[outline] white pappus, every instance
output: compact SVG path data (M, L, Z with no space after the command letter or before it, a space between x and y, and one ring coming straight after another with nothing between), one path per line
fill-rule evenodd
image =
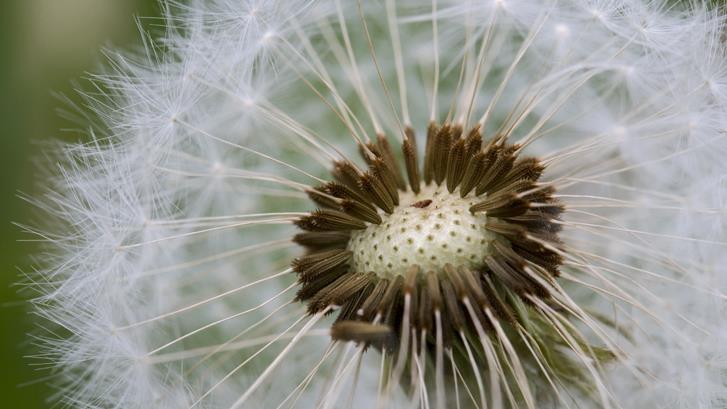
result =
M109 64L84 93L88 106L87 141L63 147L56 175L45 196L31 200L46 215L43 225L25 227L48 244L27 284L40 294L34 301L40 319L36 358L49 367L61 406L85 408L405 408L586 408L719 408L727 405L727 251L727 26L725 9L698 1L626 0L546 1L524 0L280 0L163 0L165 30L136 52L110 52Z

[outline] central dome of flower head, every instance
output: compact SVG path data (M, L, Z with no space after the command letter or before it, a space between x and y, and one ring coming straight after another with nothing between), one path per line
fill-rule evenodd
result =
M461 198L458 191L451 193L443 186L423 186L418 194L408 191L400 195L400 203L390 215L383 213L381 224L371 224L366 229L352 231L347 248L352 254L351 268L356 271L373 271L381 277L391 277L397 275L404 275L411 265L416 265L425 271L440 271L448 264L475 269L482 267L486 255L490 253L490 243L497 236L486 228L487 218L484 213L472 213L469 209L477 200L471 197Z

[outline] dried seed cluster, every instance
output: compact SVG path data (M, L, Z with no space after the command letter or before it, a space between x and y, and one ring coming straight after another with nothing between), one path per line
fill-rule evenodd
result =
M332 330L333 337L395 348L404 324L431 333L438 324L447 345L458 342L457 334L476 334L477 327L492 330L493 319L512 324L520 320L522 305L533 305L532 297L548 300L550 283L557 276L561 258L557 252L559 224L554 222L563 208L553 199L553 187L538 182L544 168L536 158L519 156L519 148L496 136L485 142L477 126L465 134L460 126L429 124L423 166L418 162L415 134L408 128L402 148L404 173L387 139L379 135L377 142L359 147L368 168L362 170L350 161L335 162L332 171L334 180L309 192L309 196L321 208L296 221L303 232L295 235L295 241L307 249L307 253L292 262L301 284L298 299L307 303L310 312L315 313L333 304L342 307Z

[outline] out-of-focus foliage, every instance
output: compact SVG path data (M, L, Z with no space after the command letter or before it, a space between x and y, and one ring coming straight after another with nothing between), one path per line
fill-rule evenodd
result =
M38 171L37 161L43 161L42 151L45 145L58 140L77 140L81 135L61 129L76 128L76 124L59 116L57 110L65 106L53 93L63 94L75 102L79 102L71 80L83 78L86 72L95 71L103 61L102 46L111 44L125 48L134 47L140 41L133 16L154 16L160 13L154 0L30 0L9 0L0 3L0 155L0 306L0 394L3 408L22 409L44 408L52 406L45 400L51 395L44 378L49 372L36 371L24 356L32 353L27 335L32 329L32 318L24 301L30 295L15 284L32 263L28 256L35 248L32 243L18 241L32 237L22 234L12 222L24 222L34 218L31 207L16 197L18 192L34 196L39 194L44 174ZM154 19L144 19L141 24L153 30Z

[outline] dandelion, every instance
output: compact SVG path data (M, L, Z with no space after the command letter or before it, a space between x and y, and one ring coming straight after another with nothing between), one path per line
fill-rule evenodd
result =
M698 2L467 0L398 1L167 1L163 3L165 32L135 54L110 52L109 71L91 78L93 92L86 92L88 142L65 147L58 175L44 198L33 201L53 223L29 230L49 243L40 271L30 278L38 314L47 321L35 335L63 406L97 408L350 408L354 407L489 408L718 408L727 402L724 251L725 245L724 186L727 119L727 52L724 10Z

